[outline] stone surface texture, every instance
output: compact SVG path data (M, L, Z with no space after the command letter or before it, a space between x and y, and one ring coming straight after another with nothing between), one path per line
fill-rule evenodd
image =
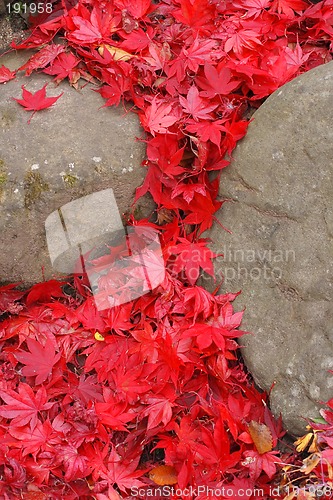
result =
M333 375L328 371L333 369L333 316L332 312L333 284L333 127L333 62L316 68L287 84L270 96L254 115L246 137L237 145L231 165L222 173L220 193L222 199L228 199L218 214L220 220L233 234L223 231L217 224L209 233L214 251L224 254L224 258L218 258L215 264L215 271L224 275L223 291L243 291L236 301L239 310L246 306L243 328L254 334L241 337L242 353L249 369L258 385L267 390L275 383L271 396L272 411L277 415L281 412L287 429L294 435L302 434L306 424L304 417L317 417L320 403L333 397Z
M63 81L57 88L50 77L41 73L25 77L21 71L16 79L0 86L0 230L0 282L22 282L27 285L43 280L43 271L46 278L54 276L46 244L44 223L48 215L70 201L94 192L112 188L121 214L130 212L134 196L135 188L142 184L146 171L141 165L145 152L145 144L135 138L145 138L135 113L126 111L123 107L98 109L105 103L99 94L93 91L93 86L82 81L83 88L76 90ZM52 107L35 113L29 125L27 122L31 114L11 98L22 98L21 86L25 85L31 93L39 89L47 82L47 96L63 95ZM27 59L27 52L21 54L8 54L0 58L0 62L13 70L21 66ZM149 200L136 207L147 215L153 210Z

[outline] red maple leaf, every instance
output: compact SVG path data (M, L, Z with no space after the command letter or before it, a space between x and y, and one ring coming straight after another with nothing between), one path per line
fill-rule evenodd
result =
M151 0L137 0L134 2L131 0L115 0L115 5L122 10L124 9L132 16L136 19L143 18L147 13L151 13L156 7L156 6L152 4Z
M213 268L212 259L218 256L208 248L206 244L208 240L203 238L202 238L195 242L192 242L184 238L179 238L179 244L169 247L168 251L170 256L173 255L175 258L172 263L172 269L176 274L184 272L191 285L194 285L198 278L200 273L200 268L213 277Z
M62 282L55 280L48 280L50 281L35 284L31 288L27 296L26 303L30 305L36 302L50 302L52 297L56 298L65 297L64 293L61 287L66 284L66 282Z
M104 9L94 7L91 13L87 10L83 12L83 16L77 15L72 15L68 21L69 26L73 31L67 35L67 39L79 45L84 45L105 42L107 43L111 41L110 39L112 32L116 31L121 18L120 14L114 15L114 7L112 2L108 4L107 3Z
M88 457L78 451L77 447L75 447L71 444L64 446L58 446L57 448L58 454L62 461L64 466L65 472L64 479L67 481L71 481L79 478L86 477L90 473L91 469L89 465Z
M42 110L47 108L53 105L63 94L63 91L60 95L53 97L46 97L46 88L47 84L45 84L43 88L39 90L34 93L32 93L25 89L25 85L22 85L22 95L23 99L13 98L15 100L28 111L34 111L28 121L29 124L36 111Z
M197 72L200 65L205 63L205 61L210 61L212 57L212 49L216 48L216 41L208 39L203 41L197 37L191 45L187 48L183 47L182 52L185 57L184 63L187 68L192 71Z
M0 84L3 83L4 83L13 79L16 77L16 72L14 71L10 71L10 69L3 65L0 68Z
M20 427L16 427L10 426L9 432L12 436L22 442L23 448L23 456L30 454L36 455L38 452L43 451L48 448L52 444L59 444L61 441L61 439L57 432L54 429L49 421L42 422L38 421L36 426L32 429L28 426Z
M202 315L204 319L208 318L212 314L213 310L213 306L214 302L211 294L203 288L199 286L187 287L184 293L184 302L188 308L190 308L192 314L194 313L193 317L193 321L195 321L199 315Z
M204 71L205 77L197 77L196 82L201 89L200 95L204 97L211 98L215 97L216 94L223 95L227 95L229 94L238 87L240 82L232 80L232 74L229 68L225 67L221 67L220 70L210 64L206 63L204 67Z
M201 28L211 25L215 17L215 5L211 4L208 0L181 0L181 9L173 11L173 15L177 21L198 30Z
M45 347L40 343L29 337L26 342L30 352L24 351L23 350L15 352L15 356L18 361L25 365L22 369L23 376L36 376L35 382L36 386L42 383L51 375L53 367L61 357L61 353L56 354L53 345L49 342L46 343Z
M259 44L261 45L262 43L258 37L259 33L251 29L247 29L239 29L229 37L225 43L224 49L228 54L232 49L234 53L240 56L243 54L244 49L252 50Z
M175 114L172 114L173 109L172 105L157 99L156 95L149 106L146 110L144 115L141 115L141 120L144 127L154 135L157 133L166 133L169 127L176 123L179 117Z
M53 61L57 56L65 51L64 45L56 44L52 44L45 47L35 54L29 58L27 62L19 68L19 71L26 70L25 76L29 76L34 70L45 67Z
M242 0L242 8L246 9L246 16L249 17L254 16L254 18L257 18L264 10L270 6L271 0ZM237 6L240 5L239 3Z
M120 399L115 392L108 387L104 387L103 392L104 402L95 402L95 411L102 423L115 430L120 430L125 431L127 430L124 424L126 424L136 418L137 414L131 406L125 401Z
M166 398L162 396L152 397L148 398L149 405L146 410L143 411L142 416L148 416L147 430L162 425L166 426L172 418L172 407L174 406L173 402Z
M199 92L196 86L192 86L188 92L187 97L180 96L179 100L185 112L190 114L196 120L201 119L205 119L212 120L213 118L209 113L217 108L218 104L211 105L208 100L200 97Z
M108 461L108 470L107 474L102 473L101 476L107 478L112 484L116 484L121 491L126 492L126 489L135 488L139 488L145 486L143 482L136 479L141 476L147 471L143 470L136 470L140 459L140 453L137 453L135 459L126 460L126 458L120 456L116 451L113 445Z
M260 475L264 471L270 479L273 477L276 471L277 465L282 460L277 456L278 452L276 451L271 451L263 454L259 454L257 450L248 450L244 452L244 456L249 460L244 462L248 465L246 465L249 469L249 474L251 479L256 480Z
M21 383L18 389L18 393L8 388L7 392L0 390L0 396L6 404L0 407L0 416L1 416L7 419L12 419L11 425L19 427L30 423L30 427L31 429L35 428L38 422L38 415L40 411L47 410L51 408L54 404L53 402L47 402L47 395L45 387L42 386L34 393L31 387L27 384Z
M272 11L276 11L279 15L283 14L287 18L293 19L295 16L295 12L300 12L308 7L308 5L305 1L301 0L273 0L270 10Z
M44 73L56 76L55 81L58 83L65 78L68 77L71 83L74 83L80 74L79 70L74 68L79 64L80 60L72 53L61 53L56 57L52 63L48 68L44 69Z
M197 134L202 142L206 142L209 140L217 146L220 151L221 141L221 132L226 132L227 130L223 123L225 123L225 120L216 120L210 121L198 122L192 121L186 126L186 130L197 133Z
M177 196L182 195L184 199L187 203L191 202L196 192L197 193L201 193L204 197L206 194L206 186L203 184L197 183L193 184L189 184L181 183L183 184L178 184L172 191L172 196L170 197L174 198Z

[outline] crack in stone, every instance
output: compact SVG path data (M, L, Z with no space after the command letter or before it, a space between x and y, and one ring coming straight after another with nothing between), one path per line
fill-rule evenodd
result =
M323 214L323 217L326 229L327 229L327 232L331 239L332 237L333 239L333 235L330 229L328 222L327 222L325 214L323 212L322 216Z
M236 174L237 178L242 185L247 189L253 192L257 192L258 194L260 191L258 189L253 186L252 186L246 181L245 180L237 170L234 166L234 170Z
M241 203L257 211L258 213L276 218L280 218L289 220L293 222L299 223L302 221L301 220L286 213L282 212L278 212L275 210L265 210L260 208L254 204L253 204L233 198L230 199L233 201L239 203Z

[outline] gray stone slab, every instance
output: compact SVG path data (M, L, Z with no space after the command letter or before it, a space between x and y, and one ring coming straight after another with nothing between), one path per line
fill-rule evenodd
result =
M333 317L332 312L333 284L333 175L333 62L310 71L279 89L255 113L247 135L236 148L231 166L222 172L220 196L231 201L224 204L218 215L219 219L233 234L226 233L217 224L209 233L214 251L225 253L224 259L219 258L214 269L224 275L224 291L243 290L236 303L240 309L246 306L243 327L254 334L241 338L243 357L257 384L268 391L274 382L271 398L272 409L277 416L281 411L287 429L294 434L301 434L305 429L306 421L301 417L316 417L322 401L330 399L333 395L333 375L328 371L333 369Z
M109 188L113 189L120 214L128 213L131 209L135 190L143 181L146 170L140 166L145 154L145 144L135 139L145 137L135 113L126 111L123 107L98 109L105 103L99 94L93 91L93 86L82 81L83 88L76 90L65 81L56 87L50 77L44 74L33 74L27 79L21 71L16 79L0 86L0 225L1 229L0 246L0 282L13 282L22 281L27 285L42 280L44 274L47 279L54 275L47 248L44 224L49 215L64 205L83 196ZM22 96L21 86L25 85L31 93L39 89L47 82L47 96L63 95L52 107L35 113L29 125L27 122L31 114L13 100ZM21 54L12 54L1 57L0 62L12 69L18 68L27 58L27 52ZM139 202L138 210L142 210L147 216L153 208L149 202ZM78 231L85 233L86 222Z

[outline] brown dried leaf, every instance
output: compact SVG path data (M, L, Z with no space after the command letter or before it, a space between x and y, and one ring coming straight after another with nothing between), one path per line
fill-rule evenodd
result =
M263 454L272 450L273 446L273 439L272 434L268 426L252 420L249 424L248 429L251 437L259 454Z

